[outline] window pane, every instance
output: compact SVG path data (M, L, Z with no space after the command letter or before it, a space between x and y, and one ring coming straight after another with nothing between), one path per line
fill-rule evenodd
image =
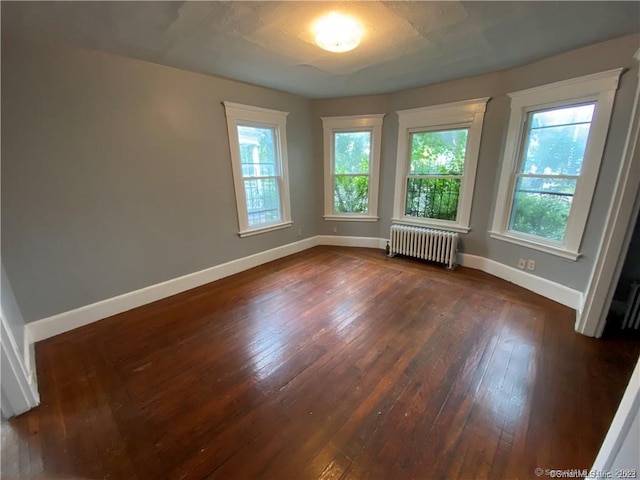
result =
M551 240L562 241L566 231L567 223L577 180L573 179L536 178L518 178L516 186L513 208L509 226L510 230L540 237Z
M554 193L558 195L573 195L575 188L577 179L571 179L546 176L537 176L533 177L521 177L517 179L516 186L516 192L521 191L529 193Z
M461 179L441 178L409 178L407 181L407 193L406 200L405 215L410 216L455 221L457 217L458 200L460 192Z
M280 202L278 184L276 178L266 178L264 179L249 179L244 181L249 226L253 226L265 223L275 222L280 220Z
M530 117L530 126L527 136L524 160L520 171L524 173L553 174L579 175L580 173L589 133L595 104L589 104L533 113Z
M570 125L578 123L590 123L592 119L595 107L594 103L575 106L568 106L550 110L536 112L532 114L532 128L537 128L562 125Z
M273 176L277 174L275 151L275 130L271 128L265 128L245 126L237 126L240 148L241 164L243 177L268 176Z
M449 174L460 175L463 171L468 133L468 129L460 129L456 130L410 133L411 148L410 175L439 174Z
M364 132L340 132L334 134L334 150L335 162L334 169L335 174L365 174L369 173L370 163L370 154L371 132L366 131Z
M334 182L334 207L335 213L368 213L368 197L369 177L364 175L350 176L336 175Z

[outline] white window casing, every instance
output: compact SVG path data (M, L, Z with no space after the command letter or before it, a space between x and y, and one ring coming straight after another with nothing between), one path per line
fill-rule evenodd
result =
M292 226L291 215L288 170L286 124L287 112L239 104L225 101L224 105L227 122L229 142L239 223L239 237L250 236ZM272 129L275 135L274 142L276 173L272 176L277 182L279 201L279 220L250 225L248 213L244 181L248 178L243 176L238 130L238 126Z
M511 109L499 183L490 235L493 238L527 247L572 260L577 260L580 255L579 251L586 224L603 154L616 91L622 69L615 69L508 94L511 99ZM576 186L569 214L565 235L561 242L509 230L509 223L514 200L515 181L523 152L523 143L526 133L526 124L528 116L533 112L580 104L583 103L595 103L595 109L593 114L580 174Z
M487 103L490 97L484 97L475 99L439 105L397 111L399 122L395 188L393 222L398 223L423 226L465 233L469 232L469 226L483 121ZM465 157L457 211L457 217L454 221L415 217L405 215L406 208L407 180L409 172L411 147L410 143L411 133L463 128L468 129Z
M324 179L324 219L335 221L377 221L379 182L383 119L386 114L369 114L363 115L328 117L321 117L323 124ZM355 132L370 132L371 136L370 145L368 194L368 207L366 213L344 213L336 212L334 204L335 150L334 140L335 134L342 132L348 133Z

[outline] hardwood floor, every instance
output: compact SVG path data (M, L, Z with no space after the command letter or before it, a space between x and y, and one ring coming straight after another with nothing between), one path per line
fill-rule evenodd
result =
M573 332L573 311L487 274L461 267L453 271L405 258L387 259L382 251L356 248L317 247L36 344L41 406L2 425L2 478L82 478L143 479L258 478L333 479L535 478L534 468L590 468L619 403L640 350L640 342L622 339L594 340Z

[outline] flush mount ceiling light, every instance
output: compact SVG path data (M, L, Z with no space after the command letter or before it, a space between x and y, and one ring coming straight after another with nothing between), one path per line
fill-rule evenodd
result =
M333 52L346 52L352 50L358 46L361 40L363 33L363 29L360 23L348 16L333 12L315 21L313 28L316 44L325 50Z

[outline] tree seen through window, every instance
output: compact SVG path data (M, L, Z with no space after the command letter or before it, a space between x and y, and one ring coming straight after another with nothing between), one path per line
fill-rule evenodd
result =
M510 230L556 241L563 241L565 235L576 186L580 175L595 106L593 103L532 112L529 115L520 165L515 181L515 190L512 211L509 226Z
M334 132L334 213L350 213L367 214L369 207L369 187L371 140L371 131L360 131L356 132Z
M420 132L410 133L411 158L407 180L407 189L405 207L405 215L409 216L452 221L456 221L467 145L468 129Z

